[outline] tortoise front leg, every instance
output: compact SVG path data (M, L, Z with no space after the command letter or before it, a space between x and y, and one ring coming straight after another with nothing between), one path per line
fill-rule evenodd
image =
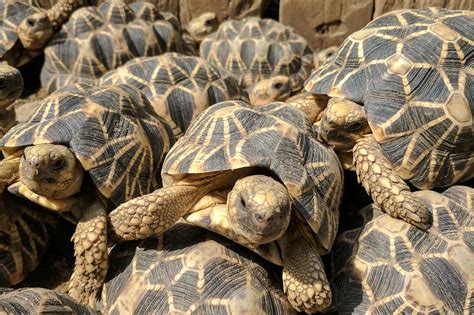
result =
M332 302L332 295L330 287L321 258L314 245L310 244L306 238L298 231L296 226L295 232L296 234L289 243L285 253L283 271L283 285L284 291L287 295L290 302L295 309L301 312L312 313L322 311L328 308Z
M376 205L382 209L392 217L401 219L406 222L422 229L428 228L429 214L428 209L417 197L412 194L409 187L393 168L391 164L385 157L380 146L376 141L373 136L367 136L359 140L353 149L354 163L359 182L361 182L367 192L372 198Z
M74 271L69 284L69 295L79 302L94 307L96 300L96 294L101 287L105 278L108 268L107 235L107 217L106 208L102 201L96 200L85 210L77 226L72 239L74 243L75 266Z
M162 233L186 214L203 195L203 191L197 187L191 186L174 186L159 189L149 194L138 197L123 203L109 214L109 218L110 230L109 234L112 238L126 240L131 240L144 239L148 237Z

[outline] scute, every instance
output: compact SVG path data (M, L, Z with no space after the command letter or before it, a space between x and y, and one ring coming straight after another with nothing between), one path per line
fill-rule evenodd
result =
M192 122L187 132L170 151L165 160L162 171L163 176L172 181L174 176L231 170L247 167L262 167L270 170L281 180L288 189L299 211L317 235L324 249L330 249L337 230L338 211L337 209L341 195L342 173L341 167L334 152L314 139L311 126L302 112L284 103L275 102L258 109L252 109L244 102L228 101L219 103L206 110ZM324 229L328 229L327 233L320 233Z
M59 90L40 103L28 121L11 129L0 141L0 147L8 153L20 147L44 143L61 144L69 146L97 186L101 193L117 205L136 196L150 192L159 187L159 170L165 154L174 142L172 131L166 122L156 116L148 100L133 86L120 84L109 87L95 87L88 85L74 84Z

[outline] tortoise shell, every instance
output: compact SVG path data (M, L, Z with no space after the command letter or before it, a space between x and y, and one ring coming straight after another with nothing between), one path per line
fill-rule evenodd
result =
M20 282L32 271L37 267L41 259L47 250L59 218L54 214L27 200L14 196L7 192L3 192L0 198L0 287L9 287Z
M81 314L88 315L97 314L94 310L77 302L67 294L59 293L55 291L42 288L21 288L16 290L5 288L0 288L0 313L5 314L52 314L56 313L63 314Z
M217 31L207 36L200 45L200 55L210 62L227 70L237 77L241 85L245 88L259 81L277 75L287 75L290 79L290 84L293 91L299 90L310 73L312 68L312 51L304 38L299 35L291 28L270 19L262 19L255 17L251 17L241 20L233 20L222 22Z
M203 112L191 125L187 132L168 153L162 168L163 182L169 185L183 177L183 175L232 170L248 167L260 167L270 170L287 188L298 211L312 228L322 249L329 250L335 238L338 224L339 214L338 209L342 193L343 174L341 166L333 150L316 141L309 122L304 114L293 106L278 102L254 109L248 108L246 102L236 101L226 101L214 105Z
M4 0L0 0L0 16L2 17L0 20L0 60L8 61L7 62L12 65L19 66L17 58L20 57L12 51L22 49L18 36L17 29L23 20L30 15L42 12L41 9L28 4L17 1Z
M136 58L122 66L105 74L100 81L100 85L104 86L122 83L128 83L140 89L149 99L157 114L178 126L181 132L186 131L191 121L207 107L216 103L227 100L245 98L244 93L236 80L233 76L217 67L211 65L201 58L173 53L166 53L160 56Z
M441 193L428 190L414 192L427 206L433 217L433 225L426 233L407 223L392 218L373 205L361 210L367 219L362 226L340 234L333 248L332 259L334 272L332 276L334 299L337 313L375 314L429 314L453 314L472 313L474 306L472 297L474 293L474 253L473 249L474 239L474 189L464 186L454 186Z
M101 302L105 313L116 314L127 314L132 312L139 314L192 314L295 314L282 290L281 277L275 269L275 267L243 247L227 239L197 227L186 224L178 224L157 238L152 238L137 242L128 242L117 245L111 252L110 260L115 262L110 267L102 292Z
M121 84L108 87L95 87L84 84L73 84L55 92L39 104L28 121L10 129L0 141L0 147L8 154L22 147L48 143L65 145L69 147L102 194L116 205L137 196L145 194L159 188L160 180L159 172L164 156L174 142L172 131L166 122L155 114L147 98L131 85Z
M96 83L99 78L108 71L117 67L136 57L157 55L169 51L180 51L181 40L180 35L181 30L178 20L171 13L159 13L153 3L139 2L129 6L122 1L112 1L108 0L98 7L86 7L75 11L58 33L54 35L45 51L45 63L41 72L41 85L50 93L61 87L74 82Z
M313 73L306 83L305 89L313 93L345 98L364 105L368 122L375 138L381 145L385 155L401 176L419 188L443 187L471 178L474 173L474 94L472 88L474 81L474 14L470 11L461 11L433 8L416 10L402 10L386 14L376 19L344 41L337 53L329 62Z

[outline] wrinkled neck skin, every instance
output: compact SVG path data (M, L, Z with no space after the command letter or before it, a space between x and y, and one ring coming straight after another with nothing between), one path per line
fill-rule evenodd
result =
M8 130L12 128L16 123L16 114L15 110L13 106L11 106L1 111L0 112L0 138L4 136Z

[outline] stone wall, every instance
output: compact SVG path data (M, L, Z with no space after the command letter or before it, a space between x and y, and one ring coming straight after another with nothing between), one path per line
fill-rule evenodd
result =
M313 49L320 50L335 45L340 45L347 36L363 27L371 20L387 12L404 8L417 8L433 6L437 6L455 9L474 10L474 0L280 0L280 22L293 27L299 34L306 38Z

